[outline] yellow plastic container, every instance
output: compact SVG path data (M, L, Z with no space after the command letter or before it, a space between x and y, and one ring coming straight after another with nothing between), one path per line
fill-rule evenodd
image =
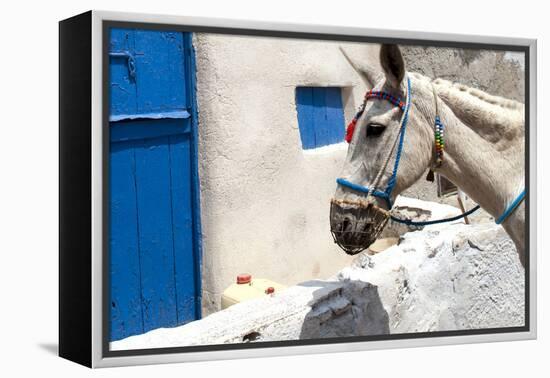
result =
M247 300L269 295L273 296L285 289L285 286L269 280L260 278L253 278L248 274L242 274L237 277L237 282L231 285L223 292L221 302L222 310L233 305Z

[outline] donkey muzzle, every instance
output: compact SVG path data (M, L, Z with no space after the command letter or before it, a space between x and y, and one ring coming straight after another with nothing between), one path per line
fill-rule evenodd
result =
M390 212L371 203L331 199L330 218L331 233L335 243L349 255L355 255L368 248L378 237L387 223L390 216Z

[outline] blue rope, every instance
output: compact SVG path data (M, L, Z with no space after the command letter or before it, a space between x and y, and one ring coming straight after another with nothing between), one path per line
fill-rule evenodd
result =
M495 222L496 224L500 224L506 220L510 215L517 207L525 197L525 188L505 211Z
M457 216L435 220L425 221L415 221L404 219L397 218L392 215L391 218L393 221L407 225L418 226L424 226L443 223L449 222L453 221L458 220L471 214L478 210L481 207L478 205L466 212Z
M402 153L404 142L404 138L407 124L408 124L409 111L411 102L411 91L410 78L407 78L407 89L408 99L403 120L403 123L400 132L401 132L400 137L399 143L396 155L396 159L394 165L393 173L388 182L388 185L385 191L389 197L396 184L397 173Z
M351 182L342 178L337 178L336 180L337 184L344 186L353 190L367 194L369 192L369 188L367 186L363 186ZM390 196L385 192L380 191L375 189L372 194L373 195L380 198L384 199L387 203L390 209L392 206Z

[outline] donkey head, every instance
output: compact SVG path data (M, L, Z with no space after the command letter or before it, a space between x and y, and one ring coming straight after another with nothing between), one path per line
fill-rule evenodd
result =
M395 165L397 147L392 151L392 146L398 141L403 113L403 109L383 99L369 99L362 115L358 121L351 139L342 173L339 177L352 185L339 184L331 204L330 225L335 242L348 254L356 254L369 247L376 239L388 221L390 205L398 194L418 180L428 167L433 155L433 132L426 118L416 109L419 105L425 108L419 101L433 101L424 90L415 87L415 79L410 95L407 90L407 75L402 55L397 45L382 45L380 52L380 62L384 72L377 72L372 69L356 69L357 65L350 61L352 65L375 90L387 93L403 101L410 96L409 117L394 188L385 199L384 193L388 187ZM375 195L368 196L362 189L369 188L375 184Z

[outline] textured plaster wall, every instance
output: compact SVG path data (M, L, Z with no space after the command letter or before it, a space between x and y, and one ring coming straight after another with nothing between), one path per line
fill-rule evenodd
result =
M288 285L314 278L327 277L352 261L332 241L329 226L329 201L335 190L335 180L344 161L347 145L343 143L315 150L303 151L298 128L295 98L295 86L344 86L343 95L346 121L350 119L361 100L366 88L338 50L340 44L328 42L199 34L195 36L199 116L199 169L201 189L201 211L203 238L203 309L205 315L219 309L221 293L242 271ZM348 49L359 55L369 55L372 46L353 44Z
M289 285L311 279L328 277L352 261L332 241L329 229L329 201L335 189L335 180L343 163L348 146L344 143L310 151L302 151L297 119L295 97L295 86L342 86L346 123L352 118L363 97L366 87L344 59L337 46L343 46L351 56L362 64L376 65L378 58L378 47L374 45L320 41L196 34L194 42L197 58L197 78L199 114L199 169L201 189L201 211L203 238L203 311L205 315L219 309L221 293L241 271ZM489 51L483 52L408 46L402 47L408 70L463 83L495 94L522 101L524 90L522 57L516 54ZM409 196L438 202L435 184L421 180L405 193ZM453 198L442 201L457 205Z

